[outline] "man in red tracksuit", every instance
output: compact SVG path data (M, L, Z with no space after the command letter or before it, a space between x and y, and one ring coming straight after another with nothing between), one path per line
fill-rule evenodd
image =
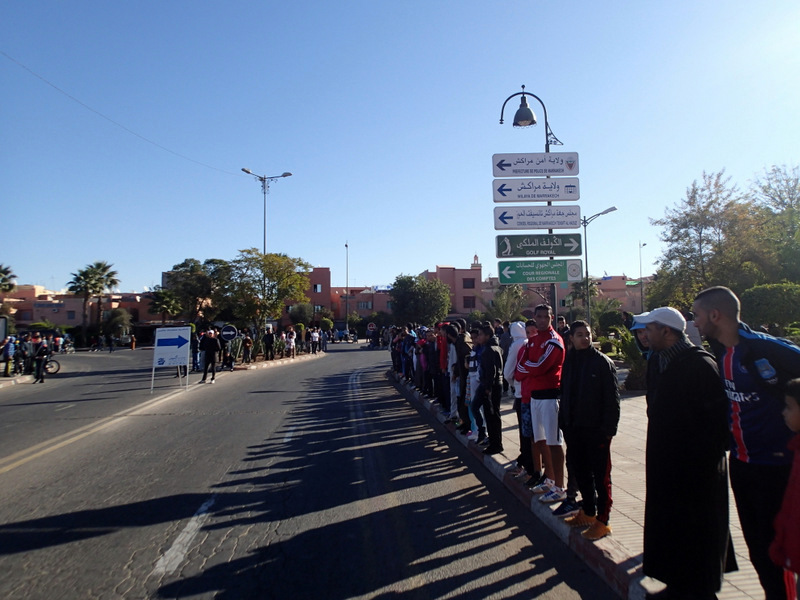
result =
M522 383L523 402L530 398L530 423L534 457L539 452L544 463L545 481L533 488L534 493L541 494L540 501L548 503L562 501L567 497L564 488L564 455L562 433L558 425L558 416L561 380L561 371L564 359L564 342L552 326L552 308L545 303L536 307L533 320L525 324L529 342L520 353L515 378ZM523 427L527 426L523 418Z

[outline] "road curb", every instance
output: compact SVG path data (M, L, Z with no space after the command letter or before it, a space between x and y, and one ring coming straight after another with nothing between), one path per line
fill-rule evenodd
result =
M412 402L425 408L449 431L452 436L469 450L471 454L547 527L600 577L605 581L610 588L622 598L630 600L644 600L646 591L640 582L643 578L641 560L641 556L634 553L614 539L613 534L595 542L591 542L582 537L579 531L569 528L562 520L552 516L552 510L549 505L541 503L522 482L515 479L511 473L511 466L515 457L508 457L508 451L492 456L483 455L481 447L457 432L456 427L452 424L445 424L446 417L442 413L438 404L423 396L410 384L403 382L401 377L390 370L386 376L402 394Z
M21 376L17 376L5 378L6 377L0 378L0 389L34 381L34 377L31 375L23 375Z
M252 362L254 363L236 365L233 371L249 370L253 370L273 367L291 363L293 362L319 358L327 354L323 352L319 352L316 354L308 354L296 355L295 358L281 358L270 361Z

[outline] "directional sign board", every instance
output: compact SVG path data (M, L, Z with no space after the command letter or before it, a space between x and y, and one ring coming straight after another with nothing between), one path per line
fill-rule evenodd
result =
M498 177L577 176L579 173L578 154L574 152L556 152L551 153L501 154L494 154L492 159L493 169L493 176Z
M520 261L506 261L498 263L499 284L525 284L558 283L578 281L582 281L582 261L578 259L570 259L568 260L542 260Z
M230 324L223 326L220 333L220 337L226 341L230 342L238 336L238 331L236 327Z
M581 227L580 207L576 205L560 205L556 206L532 206L510 207L495 207L494 212L494 229L499 230L544 229L575 229Z
M582 252L581 236L577 233L571 234L515 235L497 235L496 240L496 254L497 258L532 257L580 256Z
M174 328L160 328L156 329L156 338L153 359L153 368L160 367L171 367L188 365L191 334L191 327L176 327Z
M493 183L493 202L520 202L539 201L543 202L552 201L576 201L580 198L579 180L576 176L567 178L542 178L520 179L496 179Z

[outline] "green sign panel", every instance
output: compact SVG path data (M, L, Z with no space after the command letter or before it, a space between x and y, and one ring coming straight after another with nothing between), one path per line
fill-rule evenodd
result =
M581 259L570 259L568 260L539 260L517 261L498 262L499 284L529 284L556 283L581 281L583 277Z
M582 252L581 235L576 233L571 234L546 234L524 235L500 235L496 237L496 256L499 258L532 257L581 256Z

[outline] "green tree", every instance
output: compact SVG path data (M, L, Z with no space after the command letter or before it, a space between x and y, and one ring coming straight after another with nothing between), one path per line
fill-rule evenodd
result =
M176 265L166 274L164 287L174 293L182 307L180 312L188 317L193 324L199 320L199 315L210 301L214 291L211 278L198 259L189 258Z
M579 282L573 282L571 291L566 296L567 301L575 310L575 314L579 315L584 319L586 315L587 293L587 280L585 277ZM599 293L596 281L590 277L588 286L589 294L589 298L595 298ZM579 302L581 306L581 309L575 308Z
M650 286L648 297L650 306L664 305L666 300L685 302L702 289L714 285L727 285L739 294L751 286L771 281L778 271L774 252L753 232L761 231L770 217L769 211L741 193L722 172L709 174L703 172L702 181L694 181L687 190L685 199L674 207L666 209L664 218L651 220L652 224L662 227L661 240L667 245L658 263L658 281Z
M429 325L444 319L450 308L450 291L447 285L436 279L429 280L422 276L398 275L389 293L392 299L392 306L396 321L401 323L414 322Z
M529 304L529 297L522 285L516 284L503 285L496 289L491 303L482 302L486 308L486 314L490 321L497 318L502 322L520 320L522 311Z
M13 272L10 266L0 264L0 292L10 292L16 286L15 281L17 277Z
M98 286L96 295L98 300L97 305L97 323L100 324L102 319L102 297L104 292L109 292L119 285L118 272L112 269L113 265L103 261L96 261L87 267L92 273L94 279Z
M240 251L238 257L231 262L231 291L238 316L254 324L257 329L263 327L267 319L279 319L287 301L308 302L305 291L308 287L308 276L311 266L300 258L291 258L284 254L269 253L265 255L255 248Z
M800 320L800 285L793 283L781 283L779 284L768 284L754 287L741 294L742 311L743 319L755 326L762 324L777 325L779 329L778 332L770 331L783 336L787 325Z
M106 334L110 334L116 337L119 337L127 333L130 329L132 322L132 318L130 314L126 309L121 308L117 308L112 310L103 325L103 329Z
M362 318L355 309L346 317L348 331L350 328L354 328L360 325L362 321Z
M305 302L301 302L290 307L289 317L293 324L302 323L306 325L310 324L314 319L314 309L311 303Z
M781 271L776 280L781 279L792 281L800 281L800 168L783 166L773 166L753 183L752 192L755 202L768 211L769 216L766 225L758 232L762 242L773 249Z
M474 310L468 314L466 318L467 323L470 324L477 322L482 322L487 320L487 315L479 310Z
M329 332L333 329L334 325L333 321L329 318L323 316L320 320L320 328L325 332Z
M622 325L622 316L620 310L621 306L621 302L614 298L601 298L593 301L591 307L591 321L596 331L598 337L607 335L610 327L616 325Z
M149 293L150 299L148 313L156 315L161 315L162 321L162 327L164 326L167 318L171 315L178 315L181 311L181 304L176 295L172 290L166 289L157 286Z
M103 287L97 276L96 272L88 266L71 274L72 278L67 284L67 288L69 292L82 298L83 304L81 332L81 342L85 347L88 319L88 304L90 299L94 296L102 293Z

